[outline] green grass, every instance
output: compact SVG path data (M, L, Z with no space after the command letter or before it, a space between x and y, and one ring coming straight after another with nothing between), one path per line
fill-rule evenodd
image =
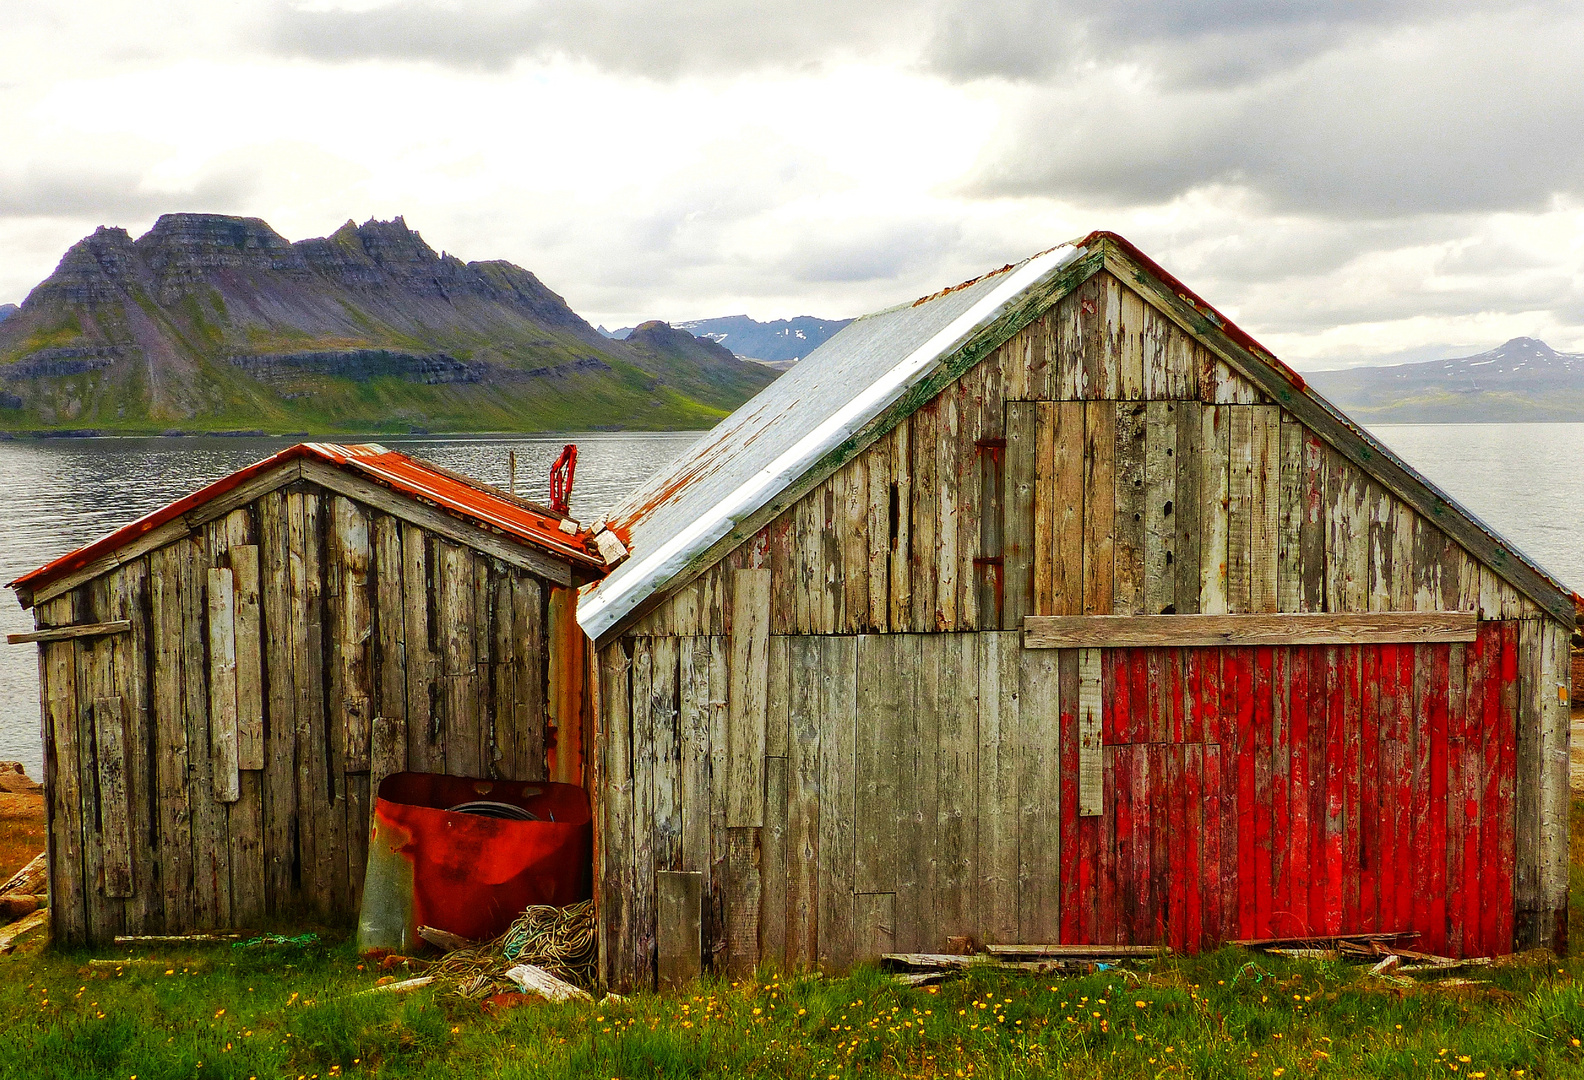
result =
M427 989L407 995L357 995L382 976L345 942L300 949L235 950L226 947L153 953L158 963L90 968L87 953L33 953L0 960L0 1077L65 1078L431 1077L618 1078L933 1076L1215 1077L1584 1076L1584 964L1537 955L1477 974L1481 982L1466 987L1394 986L1346 965L1284 961L1234 950L1161 962L1151 969L1056 979L974 973L938 988L906 989L870 967L843 979L761 976L741 983L704 982L685 995L640 995L621 1003L555 1006L539 1002L489 1014L477 1003Z

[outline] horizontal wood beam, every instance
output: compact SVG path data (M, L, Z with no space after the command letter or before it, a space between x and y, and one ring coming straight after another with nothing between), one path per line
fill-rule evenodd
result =
M1476 640L1478 617L1474 612L1441 611L1353 614L1286 613L1272 614L1113 616L1027 616L1024 622L1025 648L1072 648L1345 645L1383 643L1431 643L1470 642Z
M130 632L132 622L124 620L108 622L40 629L32 632L11 634L7 635L7 643L12 645L55 642L79 638L105 636Z

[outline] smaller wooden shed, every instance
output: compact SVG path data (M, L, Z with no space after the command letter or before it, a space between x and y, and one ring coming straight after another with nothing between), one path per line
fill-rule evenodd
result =
M576 589L605 570L587 532L559 514L381 446L294 445L10 583L23 606L34 609L39 644L52 925L57 942L103 942L121 933L161 933L252 925L263 917L307 913L341 923L355 918L361 899L373 797L383 776L406 769L472 777L584 783L586 650L574 616Z

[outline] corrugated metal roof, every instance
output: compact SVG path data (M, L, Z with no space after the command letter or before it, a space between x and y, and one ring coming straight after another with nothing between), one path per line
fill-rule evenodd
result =
M422 461L375 444L347 445L324 443L297 444L211 484L7 584L9 588L35 592L57 579L88 566L105 554L111 552L260 475L297 460L311 458L357 474L395 492L415 498L483 527L535 546L583 568L603 572L604 566L585 528L571 534L561 531L562 515Z
M582 596L577 617L587 633L596 641L656 592L664 590L701 555L905 393L944 364L979 329L991 323L1021 297L1102 242L1115 243L1211 325L1279 374L1294 390L1341 420L1372 452L1386 459L1545 579L1564 598L1575 594L1308 387L1301 376L1125 239L1107 231L1097 233L908 304L857 319L703 437L671 467L653 477L609 516L610 528L627 544L632 556Z
M609 516L610 527L626 542L633 555L580 599L579 622L595 640L743 520L935 369L979 329L993 321L1021 295L1083 254L1082 246L1068 244L920 300L855 320L702 438L673 467L653 477Z

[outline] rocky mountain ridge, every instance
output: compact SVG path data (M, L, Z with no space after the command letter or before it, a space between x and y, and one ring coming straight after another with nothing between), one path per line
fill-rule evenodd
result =
M79 429L449 430L533 430L623 426L706 427L774 378L761 367L733 359L726 367L707 349L663 357L603 337L529 271L502 260L467 262L434 250L402 220L348 222L329 236L290 243L261 219L199 214L167 214L136 240L124 229L102 227L69 249L57 268L0 327L0 430Z
M16 313L19 309L18 305L8 303L4 304L0 304L0 323L10 316Z
M1485 352L1465 357L1390 366L1361 367L1305 373L1306 380L1335 404L1359 420L1376 423L1584 421L1584 354L1559 352L1538 339L1519 336Z
M803 315L792 319L761 322L745 315L676 322L673 327L720 345L741 358L752 359L779 369L785 369L803 358L851 322L851 319L829 320ZM599 332L618 340L626 340L633 331L631 327L609 332L602 327Z

